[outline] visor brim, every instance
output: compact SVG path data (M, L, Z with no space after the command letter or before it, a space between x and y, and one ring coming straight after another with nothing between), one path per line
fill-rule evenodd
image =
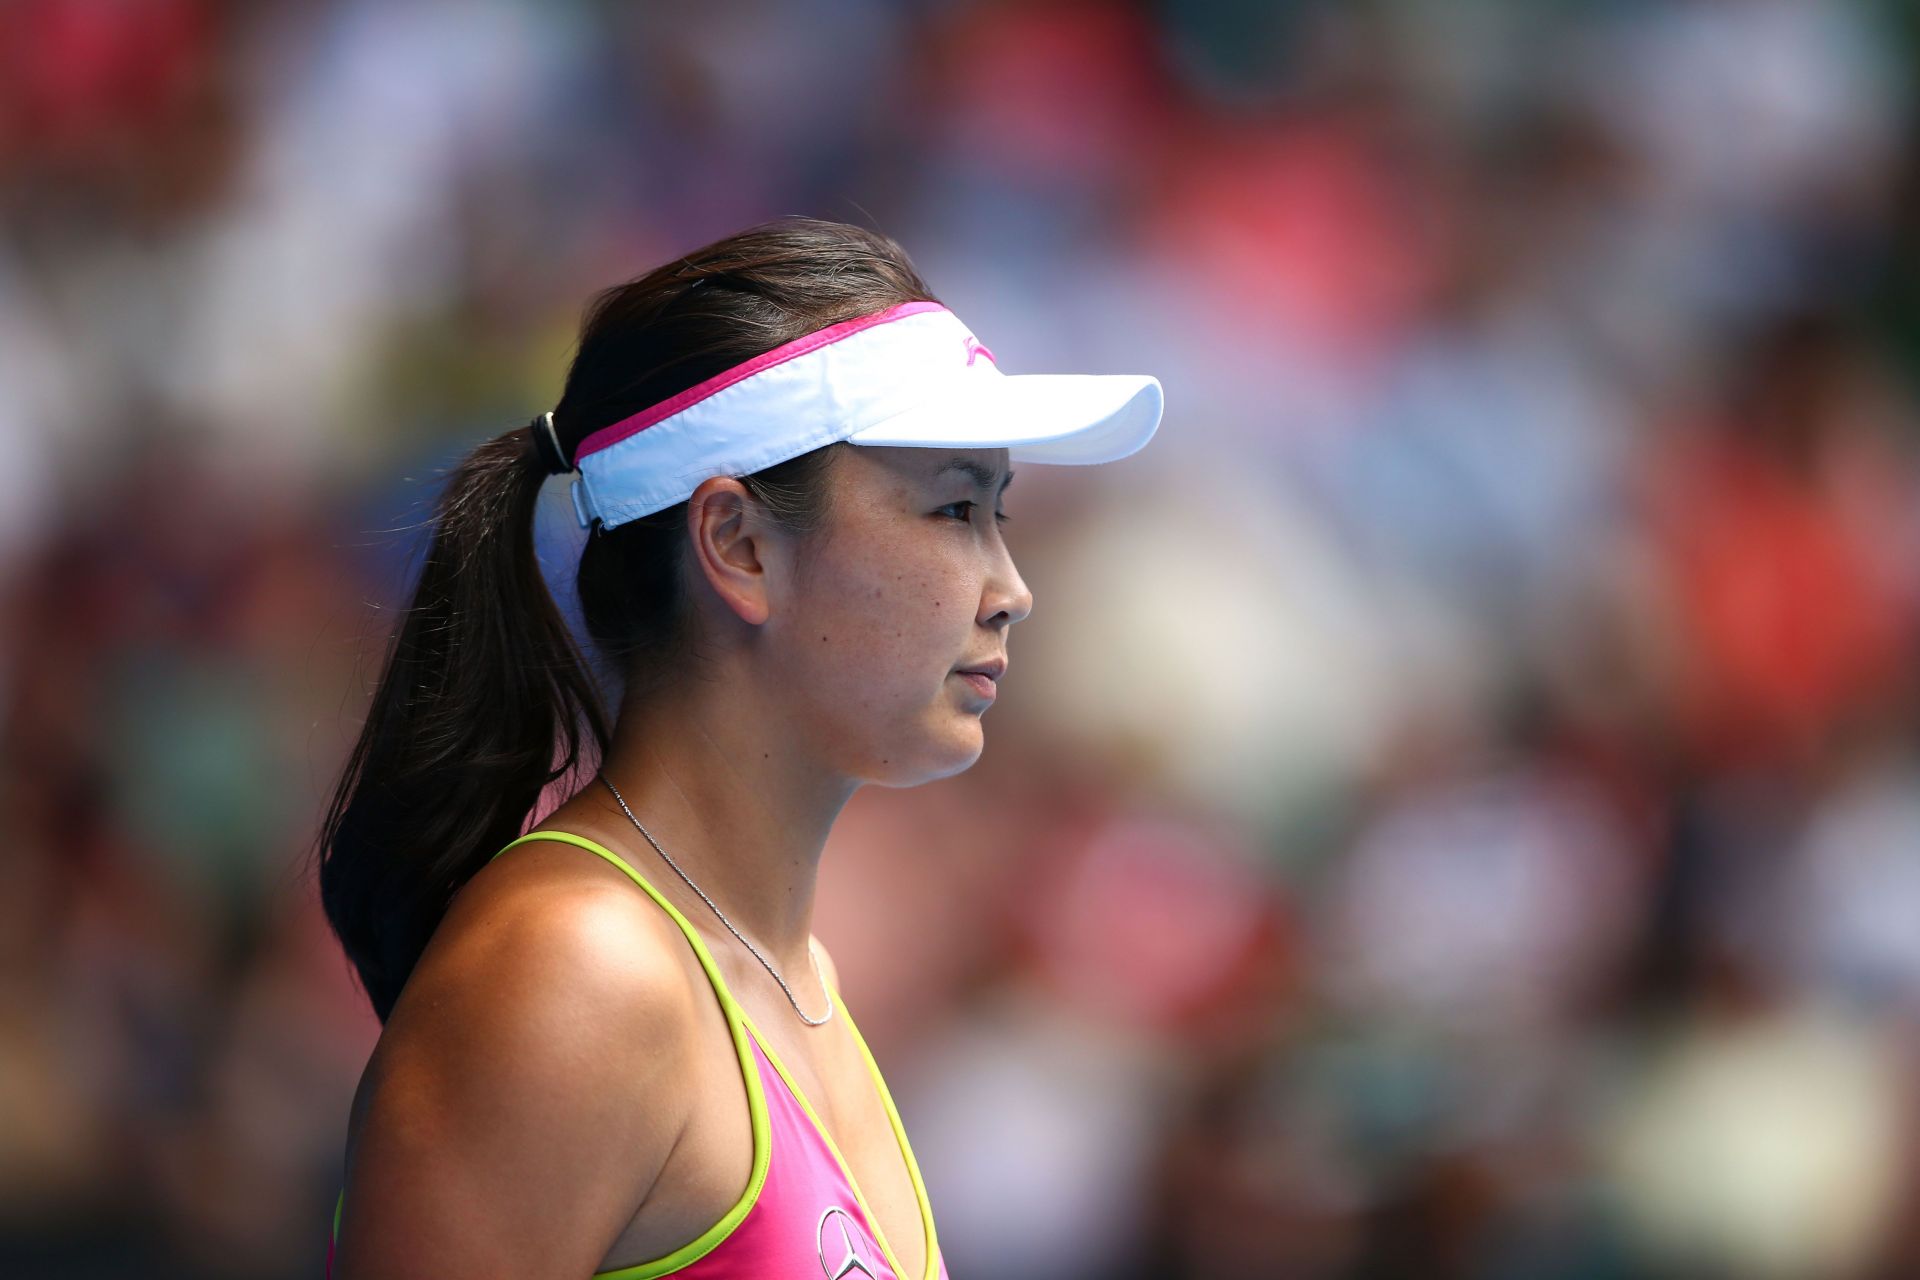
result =
M1155 376L1132 374L1020 374L960 380L952 390L848 435L848 442L864 446L972 448L1009 448L1009 461L1088 466L1118 460L1140 450L1155 434L1163 412L1163 392Z

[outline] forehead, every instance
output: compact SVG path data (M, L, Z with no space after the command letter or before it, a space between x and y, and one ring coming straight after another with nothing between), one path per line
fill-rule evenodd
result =
M1010 451L1007 447L971 449L898 447L886 446L854 447L853 454L863 465L861 470L870 471L876 478L889 477L898 481L922 485L959 482L989 485L1008 476Z

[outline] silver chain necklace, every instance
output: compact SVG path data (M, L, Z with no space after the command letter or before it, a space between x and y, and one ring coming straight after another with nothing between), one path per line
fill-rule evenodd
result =
M813 948L809 944L809 958L828 1000L827 1013L818 1019L811 1018L801 1008L787 983L759 949L735 928L717 906L666 853L635 816L619 791L604 773L597 773L598 777L611 791L628 818L668 864L707 904L721 921L758 959L779 984L801 1019L809 1025L822 1025L832 1018L835 1008L833 993L826 983Z

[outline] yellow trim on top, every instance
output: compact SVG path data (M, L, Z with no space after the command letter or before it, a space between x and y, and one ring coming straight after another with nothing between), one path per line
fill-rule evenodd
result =
M672 916L690 942L722 1005L748 1092L754 1156L749 1184L726 1214L699 1236L662 1257L615 1270L594 1273L592 1280L654 1280L691 1264L721 1244L750 1212L764 1185L770 1164L771 1132L768 1105L744 1025L745 1011L730 993L708 949L683 914L620 856L587 838L558 830L529 832L497 851L494 858L519 844L536 839L552 839L590 850L619 867ZM333 1233L336 1243L344 1198L344 1187L336 1204Z
M878 1243L895 1275L904 1277L906 1272L885 1237L884 1229L861 1190L852 1170L806 1096L745 1009L741 1015L752 1029L760 1048L782 1077L833 1156L872 1226ZM933 1280L937 1275L937 1241L929 1202L902 1125L874 1061L853 1023L844 1001L837 1001L841 1013L846 1020L875 1080L908 1170L921 1217L926 1255L924 1280Z
M842 1004L842 1012L846 1015L849 1028L875 1082L905 1158L912 1183L921 1209L928 1256L925 1280L934 1280L937 1274L938 1248L936 1228L925 1186L902 1121L875 1059L852 1017Z

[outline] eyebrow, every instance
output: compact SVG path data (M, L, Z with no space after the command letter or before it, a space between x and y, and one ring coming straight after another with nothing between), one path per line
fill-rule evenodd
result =
M949 471L960 471L972 479L976 487L983 490L992 486L995 473L990 469L976 462L965 459L951 459L935 472L936 479ZM1010 467L1004 478L1000 481L999 492L1003 493L1014 477L1015 473Z

